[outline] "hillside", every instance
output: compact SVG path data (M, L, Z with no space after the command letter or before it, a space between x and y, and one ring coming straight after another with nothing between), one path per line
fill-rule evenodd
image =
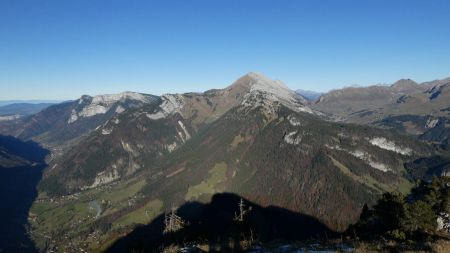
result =
M160 214L184 203L194 201L207 204L214 194L222 192L234 193L262 207L271 205L315 218L330 230L341 231L357 220L364 204L373 203L385 191L407 192L412 186L410 172L403 166L421 158L441 154L433 146L391 130L323 120L321 113L309 108L306 101L279 81L274 81L260 74L250 72L225 89L208 91L204 93L168 94L156 99L154 103L128 109L108 119L70 149L52 160L39 187L39 196L32 207L32 234L40 249L45 245L72 252L81 247L87 249L100 248L133 230L137 224L147 224ZM50 241L45 235L54 235Z
M121 113L129 108L135 108L156 101L156 96L146 95L138 93L125 92L120 94L96 96L83 96L79 99L50 106L35 114L13 120L4 121L0 121L0 134L13 136L23 140L35 140L53 151L53 155L58 155L91 133L95 128L104 123L112 117Z

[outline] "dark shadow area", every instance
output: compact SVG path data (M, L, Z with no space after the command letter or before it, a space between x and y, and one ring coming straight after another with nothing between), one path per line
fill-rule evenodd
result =
M49 153L49 151L43 148L37 143L33 141L23 141L19 139L15 138L11 136L6 136L0 135L0 150L5 152L10 155L14 155L22 158L34 163L45 163L45 158Z
M252 209L245 216L244 221L237 221L235 218L239 211L240 196L229 193L215 194L210 203L206 204L195 202L189 202L177 209L176 214L189 224L179 231L172 233L163 233L165 226L164 221L166 216L160 215L148 225L138 227L128 235L118 240L106 252L158 252L165 246L173 244L183 245L187 243L207 243L213 249L223 252L240 252L240 242L244 240L256 240L264 242L275 240L297 240L334 238L337 234L313 217L273 206L263 207L244 199L245 206Z
M437 176L441 176L445 171L450 171L450 157L439 156L435 155L435 156L420 158L413 161L405 164L407 170L411 176L413 180L423 180L430 181L433 177Z
M28 235L26 229L28 225L28 214L30 207L37 195L36 187L42 176L43 169L46 167L45 160L45 156L49 154L48 150L43 149L36 143L31 141L25 142L9 136L0 136L0 202L0 215L1 219L0 234L0 252L37 252L34 244ZM20 166L8 166L12 164L23 164Z

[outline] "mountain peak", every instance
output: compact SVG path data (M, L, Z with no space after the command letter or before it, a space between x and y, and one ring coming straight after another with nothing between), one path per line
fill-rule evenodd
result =
M287 90L291 91L283 82L279 80L275 80L271 79L263 74L258 72L249 72L240 78L232 84L229 88L233 89L238 88L244 89L249 91L260 90L265 91L270 90L274 91L275 90Z
M290 89L280 80L273 80L258 72L250 72L240 78L227 88L227 91L234 92L238 92L245 95L242 104L248 106L259 106L264 105L270 107L273 102L278 102L296 111L305 111L312 112L304 105L308 102L303 98Z
M242 77L246 77L252 80L257 81L272 81L272 80L263 74L258 72L250 72L246 74Z
M394 89L398 91L406 91L408 90L417 88L417 86L418 84L414 81L410 79L401 79L390 86Z

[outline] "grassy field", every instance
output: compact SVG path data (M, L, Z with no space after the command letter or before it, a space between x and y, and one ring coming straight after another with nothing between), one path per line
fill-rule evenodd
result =
M185 200L188 200L197 199L200 195L205 194L214 194L216 191L215 187L218 183L222 182L226 179L227 165L227 164L223 162L221 163L215 164L215 166L210 170L209 171L209 178L203 181L199 184L191 187L190 186L187 193L185 196Z
M144 206L136 210L125 215L120 218L114 223L114 227L118 227L130 225L135 224L147 224L153 220L154 218L160 214L163 206L163 202L161 200L157 199L149 202Z
M99 200L103 200L108 204L107 208L103 211L102 215L106 215L110 214L127 206L129 199L134 197L142 188L145 184L145 180L138 181L133 181L126 184L121 185L117 187L113 190L104 192L95 197Z
M36 229L33 234L36 244L39 248L43 247L45 244L51 237L50 233L64 233L69 236L78 233L87 229L88 223L94 219L94 215L89 212L87 203L81 202L75 202L71 201L71 202L61 204L57 204L50 202L38 203L34 203L30 211L32 215L36 217L34 224Z
M88 190L81 193L77 196L73 198L68 198L50 199L43 193L38 194L41 201L36 201L32 206L30 210L30 217L32 217L33 237L37 244L38 248L42 248L51 237L51 233L62 233L76 237L79 234L85 233L89 227L98 217L97 215L104 216L108 215L129 205L129 201L135 199L137 194L145 184L145 180L134 180L122 184ZM162 207L162 201L149 202L143 210L139 209L133 213L137 216L122 217L121 224L126 225L133 223L145 223L151 220ZM145 210L150 210L150 212L145 213ZM98 208L91 208L96 205Z

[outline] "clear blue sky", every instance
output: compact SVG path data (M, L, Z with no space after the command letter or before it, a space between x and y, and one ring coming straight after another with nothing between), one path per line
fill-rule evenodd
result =
M84 94L114 93L128 90L156 94L171 92L200 91L227 86L240 76L250 71L258 71L270 77L283 80L290 87L322 91L354 84L390 83L401 78L411 78L418 81L426 81L450 76L450 1L419 0L326 1L314 0L305 1L221 0L140 1L48 0L0 0L0 99L72 99Z

